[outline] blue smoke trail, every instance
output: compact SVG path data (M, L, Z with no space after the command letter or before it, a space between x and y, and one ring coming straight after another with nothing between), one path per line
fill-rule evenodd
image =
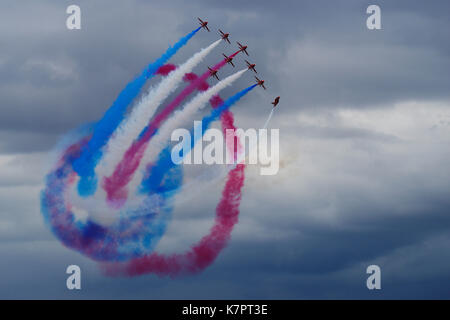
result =
M80 157L74 160L72 164L73 168L80 177L78 185L78 192L81 196L86 197L95 193L97 186L97 180L94 170L103 153L101 149L107 142L113 132L117 129L124 117L128 106L141 90L147 79L152 78L157 70L163 65L200 30L201 26L179 40L173 47L169 47L165 53L161 57L151 64L147 66L141 74L127 85L121 92L110 108L106 112L101 120L95 125L93 134L87 145L83 147Z
M139 191L141 193L155 192L160 193L165 190L160 189L161 182L173 168L178 166L172 161L170 145L161 152L156 164L150 167L150 172L147 177L143 179ZM257 83L239 92L226 100L217 108L212 110L212 111L208 116L204 117L201 123L202 129L202 135L208 129L212 122L218 120L222 113L229 109L234 104L250 91L257 86ZM180 155L183 157L190 152L201 137L198 136L192 140L191 144L182 149ZM194 136L194 127L190 132L191 136ZM174 193L178 190L174 188Z
M250 91L257 86L257 83L239 92L225 101L217 108L212 110L209 116L204 117L201 123L202 129L203 134L208 129L212 122L218 120L222 113L229 109L230 107L238 101L245 95ZM192 149L200 138L201 137L196 137L198 138L194 139L191 145ZM191 132L192 135L192 129Z
M70 179L72 172L72 161L77 157L84 139L83 139L65 149L64 153L56 167L46 177L46 187L41 193L41 208L45 221L50 227L52 231L63 244L99 261L124 261L151 253L164 233L173 208L170 190L177 190L182 185L183 175L183 166L177 166L167 173L170 177L165 178L159 188L162 193L160 199L156 204L151 198L151 194L146 198L141 206L136 210L139 215L133 218L135 213L127 211L124 215L131 213L131 217L118 221L106 228L91 220L79 220L72 210L71 206L67 206L65 194L70 186Z

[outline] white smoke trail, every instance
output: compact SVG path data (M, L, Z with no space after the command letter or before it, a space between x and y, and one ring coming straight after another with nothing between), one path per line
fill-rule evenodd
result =
M263 129L267 129L269 123L271 119L274 112L274 108L273 107L263 127Z
M238 164L244 163L244 162L248 155L252 153L253 151L257 146L253 146L249 151L247 154L244 149L236 159L235 164L231 165L229 165L229 167L228 171L230 171L234 169L237 165ZM264 125L262 129L267 129L269 123L272 117L274 112L274 108L273 107L267 119L266 120Z
M243 163L249 154L253 151L255 147L252 147L247 154L244 149L237 158L235 164L228 165L220 172L216 171L215 173L207 172L199 176L193 181L189 183L183 184L182 188L177 199L177 203L181 204L189 200L202 194L209 189L215 184L223 180L229 172L236 168L237 164ZM268 126L274 113L274 109L273 107L270 113L266 120L264 125L262 129L267 129ZM227 150L228 153L228 147Z
M196 178L194 182L189 183L182 186L182 190L187 190L192 191L188 197L184 191L179 193L185 195L184 200L190 199L196 195L203 193L208 188L212 185L220 181L232 170L236 168L237 164L243 163L249 154L251 154L256 146L252 147L247 154L244 149L237 157L235 163L227 166L220 173L216 172L216 174L211 174L211 172L207 172ZM270 113L266 120L264 125L262 129L267 129L268 126L274 113L274 109L273 107ZM192 188L195 183L197 187ZM231 150L234 150L234 146L232 146ZM202 182L199 186L198 182ZM227 147L227 152L229 152Z
M221 90L230 85L244 74L247 69L244 69L233 74L222 80L215 85L204 92L197 94L191 101L187 103L183 109L174 113L161 127L150 141L146 148L144 155L137 170L129 184L129 188L132 192L136 190L137 186L141 183L146 166L149 162L153 161L160 152L166 145L173 130L182 126L185 120L190 118L195 115L196 112L205 106L205 105L214 95L218 94Z
M105 176L111 175L115 167L121 159L125 152L146 126L153 115L159 106L171 93L175 91L178 86L182 81L185 74L191 72L195 66L199 64L222 40L217 40L208 47L203 49L195 54L178 68L173 71L165 78L161 82L156 88L151 89L147 95L143 97L139 103L133 108L131 113L120 127L119 126L107 143L104 156L95 170L97 175L100 179Z

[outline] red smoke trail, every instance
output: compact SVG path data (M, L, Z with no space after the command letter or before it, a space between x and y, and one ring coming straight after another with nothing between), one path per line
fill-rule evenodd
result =
M229 173L228 180L222 194L222 198L216 209L216 215L215 222L208 235L204 237L186 253L180 254L165 255L156 253L134 259L127 263L112 263L103 265L103 269L104 273L110 276L134 276L149 273L154 273L160 276L175 276L200 272L213 263L216 258L221 251L227 244L234 226L238 221L241 192L245 178L244 173L245 166L241 163Z
M223 129L223 134L226 138L226 130L229 129L235 130L234 123L234 119L233 114L229 111L225 111L221 116L222 125ZM226 139L227 147L229 151L234 155L234 160L238 159L237 158L237 154L241 152L242 147L240 142L238 136L234 135L232 140ZM218 95L215 95L210 101L213 108L217 108L224 102L222 98Z
M166 76L172 71L176 69L176 66L172 64L166 64L162 66L156 71L156 74L164 76Z
M213 263L216 258L221 251L227 244L234 226L238 221L241 196L241 191L244 184L245 177L244 172L245 168L245 164L238 164L228 175L228 179L222 193L222 197L216 209L216 213L215 222L208 235L205 236L187 252L183 254L178 254L166 255L155 253L134 259L126 263L111 263L102 265L104 274L111 276L135 276L149 273L153 273L162 276L176 276L200 272ZM221 115L222 129L225 134L226 129L231 129L235 130L233 114L228 110ZM217 108L223 101L218 94L209 101L213 108ZM240 150L241 146L239 138L235 136L234 151ZM233 147L229 145L228 148Z
M129 183L143 156L144 152L149 140L162 123L182 101L210 77L210 72L209 70L191 82L170 104L165 107L163 111L156 116L148 125L143 135L131 145L124 155L122 159L115 169L112 175L103 179L103 187L107 194L107 199L110 204L120 207L126 201L127 195L126 185ZM212 68L215 70L219 70L228 62L224 59ZM229 57L233 58L241 51L237 51Z

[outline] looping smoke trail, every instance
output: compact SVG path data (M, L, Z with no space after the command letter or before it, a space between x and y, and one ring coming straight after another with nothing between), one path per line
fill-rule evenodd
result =
M160 67L164 64L200 30L200 26L178 41L173 47L169 47L165 53L157 60L153 63L147 66L141 74L127 85L122 91L112 105L106 112L102 119L95 125L94 131L92 136L88 143L84 145L79 157L75 159L72 165L80 178L78 185L78 191L81 196L87 196L92 194L95 190L97 184L94 169L98 161L102 155L102 148L123 119L128 106L137 95L145 83L147 79L151 78Z
M164 109L164 110L155 117L149 124L142 135L132 145L125 153L121 161L116 167L112 175L105 178L102 185L107 194L110 203L114 206L121 206L127 198L127 191L125 187L130 181L134 173L138 167L143 156L149 140L156 132L159 128L161 124L187 96L191 94L196 88L210 77L210 71L208 70L189 85L168 105ZM218 70L221 68L228 62L224 59L213 67L214 70ZM230 57L235 57L240 51L233 53Z
M162 181L162 173L167 172L177 165L170 159L170 154L163 157L160 156L147 178L143 180L140 190L141 193L147 193L153 191L155 187L159 186ZM252 85L227 99L227 100L217 107L213 109L209 115L203 118L201 122L202 128L202 133L204 134L213 121L217 120L222 114L249 92L257 85ZM186 156L199 140L202 137L193 135L195 128L191 129L191 136L195 137L189 146L188 150L184 149L182 157ZM200 95L200 99L204 98L207 102L218 90L214 90L220 83ZM195 98L191 104L187 105L185 109L189 109L180 113L179 118L185 118L190 112L190 106L196 107L198 105ZM242 74L246 70L243 70L227 78L230 78ZM174 124L177 124L178 120L175 116L168 120L173 119ZM170 124L168 126L171 132L172 129L178 127ZM162 142L167 142L168 137L163 137ZM221 82L226 82L226 78Z
M233 229L239 218L239 206L242 195L241 193L245 178L245 164L240 164L230 172L224 189L222 193L222 197L216 209L216 215L214 224L210 230L209 234L205 236L189 250L183 254L178 254L166 255L154 253L133 259L129 262L117 263L105 263L101 264L104 274L111 276L135 276L149 273L153 273L159 276L168 276L173 277L200 272L212 264L219 254L227 244L230 238ZM224 132L228 129L235 129L233 116L231 112L225 109L221 116L222 128ZM236 143L240 148L240 142Z
M228 152L234 155L234 164L227 165L226 169L222 173L217 175L213 178L205 175L205 178L200 180L207 182L203 182L199 188L198 184L195 188L195 193L200 194L206 190L211 186L214 182L222 179L233 170L240 164L244 164L244 161L248 154L251 153L254 147L246 153L243 149L238 136L234 133L233 139L228 139L226 140ZM226 111L221 115L221 119L225 126L231 129L233 121L232 113ZM224 103L224 102L218 94L210 100L212 108L216 108ZM266 129L276 109L272 108L270 113L266 120L262 129ZM144 181L141 187L141 191L145 191L145 187L148 182ZM183 185L183 189L189 189L190 185ZM227 134L224 130L223 135ZM198 177L199 179L202 175ZM193 195L191 193L191 198Z
M122 132L117 129L125 115L115 103L99 123L104 122L111 115L111 123L86 127L68 140L57 163L46 177L45 187L41 194L41 208L45 219L53 232L64 245L104 264L106 273L113 275L135 275L150 272L172 276L198 272L210 265L228 242L232 229L238 220L241 191L244 181L244 165L239 165L230 172L220 201L217 206L215 222L208 235L202 237L198 243L185 253L167 256L154 253L154 248L164 233L171 214L174 196L178 195L183 184L183 166L171 165L170 144L166 145L162 138L157 147L161 148L156 162L149 165L142 186L141 195L132 199L126 199L126 203L118 209L110 210L106 207L107 201L91 195L85 199L92 202L75 203L73 198L79 195L86 197L92 190L88 188L95 184L95 177L87 168L96 168L98 160L103 156L109 157L109 152L117 149L105 147L112 137ZM156 133L163 133L169 126L164 122L176 107L194 90L204 91L186 105L184 116L189 116L188 110L194 110L209 99L214 109L206 119L209 124L220 116L223 130L234 128L232 113L227 109L254 86L245 89L236 95L223 102L217 94L219 88L232 79L236 74L229 77L215 87L208 89L209 70L199 78L185 70L178 72L176 83L171 82L166 90L171 90L183 78L190 78L190 84L158 115L150 122L140 136L132 136L139 131L132 128L127 134L128 142L135 138L143 147L138 150L146 151L147 143L157 141L150 138ZM174 77L178 70L174 66L162 64L147 75L160 74L166 76L163 81ZM115 213L109 221L98 219L96 215L99 210L105 215ZM151 91L154 99L155 91L163 92L161 84ZM213 68L217 70L226 64L224 59ZM242 148L236 136L237 150ZM143 154L136 157L138 165ZM100 134L99 128L108 129ZM131 101L129 94L132 90L125 95ZM90 144L94 146L94 150L89 149ZM80 191L80 185L87 188ZM76 168L81 169L81 174Z
M247 152L249 153L244 152L238 136L234 133L233 139L226 140L228 152L234 155L234 164L228 165L222 173L218 174L212 178L211 175L203 174L198 177L202 182L201 186L197 185L193 188L193 183L189 184L185 184L181 187L184 189L190 189L192 198L194 195L193 189L195 189L195 194L200 195L214 183L224 178L240 164L244 164L244 161L247 155L251 153L254 147ZM233 127L229 124L232 124L234 120L230 112L225 111L221 116L221 121L229 128ZM224 102L218 95L211 99L211 104L215 109ZM273 107L270 113L266 120L262 129L266 129L275 111ZM143 181L141 188L141 192L145 190L147 181ZM224 130L223 135L227 134ZM177 203L180 203L179 199Z
M199 94L193 99L185 105L183 109L172 116L164 123L149 143L143 156L140 165L136 171L134 178L130 183L130 188L133 188L136 183L142 181L142 174L144 171L146 163L152 162L159 152L168 142L171 134L173 130L181 127L184 121L193 117L199 109L200 110L213 97L226 87L231 85L245 73L247 69L244 69L231 75L217 83L216 85ZM198 89L202 91L203 87ZM248 92L246 92L241 95L244 95Z
M125 152L130 147L137 136L141 133L148 123L156 110L160 105L171 93L175 91L184 76L196 66L222 41L218 40L195 54L177 69L174 65L165 65L163 70L158 69L158 72L162 74L166 73L168 76L162 80L158 86L149 92L146 96L142 98L141 102L134 107L131 113L121 126L120 125L108 142L106 149L108 151L100 162L96 170L97 176L107 176L112 174L115 168Z
M255 146L253 146L253 148L247 152L249 153L242 152L238 152L239 156L239 157L235 158L235 164L230 166L230 169L228 170L231 170L236 167L237 164L243 163L247 155L252 153L252 150L254 150ZM275 111L275 110L273 107L267 119L266 120L264 125L262 129L267 129L269 123ZM235 156L236 157L236 153Z
M177 198L177 203L180 204L207 190L208 186L220 180L224 179L231 169L229 167L224 169L221 175L216 173L213 177L209 170L202 173L198 176L196 180L189 182L185 182L178 191L180 195ZM138 191L142 194L148 186L148 182L145 181L150 178L151 172L151 168L155 167L153 164L151 165L146 165L146 171L138 169L137 173L129 184L129 188L132 190L136 190L140 182L141 185ZM232 154L234 149L241 150L241 145L238 137L234 135L234 139L229 141L229 145L226 146ZM217 93L209 101L212 108L216 108L225 102L221 98ZM232 114L225 111L221 118L226 129L230 127L229 119L233 120ZM190 82L198 78L198 75L194 73L186 73L183 80ZM201 92L205 91L210 88L208 82L205 82L196 89ZM151 157L146 155L144 157L145 161L140 163L150 162ZM167 70L172 70L176 66L172 65L167 67ZM227 114L231 114L231 116L223 117ZM140 193L135 195L139 197ZM152 149L150 146L147 150Z
M266 129L267 128L270 121L272 117L274 112L274 108L273 107L263 127L263 129Z
M224 102L215 109L212 110L211 114L206 117L203 118L201 123L200 125L202 126L203 132L207 130L212 122L218 119L223 112L227 110L234 104L250 91L258 85L256 84L255 84L245 89L231 97Z

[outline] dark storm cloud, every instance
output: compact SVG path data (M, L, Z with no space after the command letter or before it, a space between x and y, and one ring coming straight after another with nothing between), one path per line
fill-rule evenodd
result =
M450 5L444 1L430 3L405 1L381 2L383 31L369 31L365 26L367 1L256 1L199 2L188 4L184 1L154 2L133 1L125 3L99 2L81 2L83 18L81 31L70 31L65 28L65 9L68 2L7 2L2 12L11 12L1 22L2 45L0 85L2 100L0 126L5 130L45 131L59 134L88 120L93 121L99 118L116 97L121 88L149 62L155 58L180 36L195 26L195 16L209 18L214 34L201 34L173 60L180 62L194 52L199 45L204 46L216 37L215 31L219 26L231 32L232 40L248 43L250 47L250 60L256 62L261 76L266 79L271 95L282 94L286 109L345 106L366 108L378 104L386 104L407 99L448 99L450 57L449 53L450 23L444 13ZM267 98L254 100L244 112L253 113ZM252 77L248 75L239 81L239 85L245 85ZM225 46L219 50L230 52L235 49ZM218 59L210 56L208 63ZM180 11L173 7L183 7Z
M10 130L8 131L0 131L0 154L17 153L37 152L38 151L51 149L57 142L57 136L53 134L50 134L38 132L20 131Z
M429 137L427 129L417 128L417 135L407 134L353 126L328 116L343 107L355 110L393 109L394 104L417 100L426 104L449 100L450 70L450 3L446 1L172 1L79 1L82 11L82 30L70 31L65 28L65 9L73 1L2 1L0 25L0 230L0 297L37 298L352 298L450 297L441 284L450 278L449 234L450 228L449 178L446 130ZM61 246L48 231L39 214L40 161L49 166L47 157L36 152L50 150L60 136L82 124L99 119L127 82L180 37L197 26L196 16L209 19L212 33L201 32L172 60L178 64L217 38L216 29L220 28L231 33L232 46L224 44L207 58L202 68L215 62L221 54L236 51L235 40L248 44L251 57L238 57L236 70L244 67L243 58L256 63L259 75L267 81L268 91L256 91L237 112L237 122L244 127L262 124L272 96L282 95L280 107L271 123L281 128L283 179L247 176L241 218L229 246L212 266L198 276L172 280L148 276L132 279L109 279L100 275L95 263ZM195 203L176 216L169 240L177 244L203 235L195 223L202 222L207 227L215 204L214 200ZM65 266L78 263L85 273L83 292L75 293L65 290ZM365 288L365 268L374 262L382 267L384 290L376 296ZM382 31L369 31L365 26L367 5L377 3L382 9ZM224 90L224 97L253 82L253 75L247 73L234 87ZM314 113L326 122L301 123L293 121L298 114ZM29 272L29 265L40 272L39 278ZM228 67L220 72L222 77L232 72Z

